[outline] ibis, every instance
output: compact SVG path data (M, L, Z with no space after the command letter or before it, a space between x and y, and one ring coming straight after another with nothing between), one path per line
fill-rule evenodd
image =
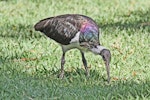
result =
M64 15L60 15L43 19L38 22L34 25L35 30L43 33L48 37L52 39L58 43L62 47L62 51L61 64L61 68L59 76L59 78L63 78L64 76L64 69L65 59L65 55L68 50L76 48L81 52L82 60L83 64L85 68L87 78L89 75L89 71L87 63L87 61L84 55L85 51L89 51L97 55L100 55L104 61L106 68L108 80L107 80L109 84L110 78L110 65L111 55L110 50L100 44L99 39L100 32L97 23L91 18L87 16L78 14L66 14Z

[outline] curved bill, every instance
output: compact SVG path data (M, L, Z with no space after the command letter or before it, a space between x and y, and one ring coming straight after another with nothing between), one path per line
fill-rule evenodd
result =
M109 62L107 61L105 61L105 63L107 74L108 78L107 81L109 84L110 80L110 69Z

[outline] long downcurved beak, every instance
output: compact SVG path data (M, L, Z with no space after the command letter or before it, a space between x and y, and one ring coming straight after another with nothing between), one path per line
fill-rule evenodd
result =
M105 64L107 73L108 79L107 81L109 84L110 80L110 69L109 62L107 61L105 61Z

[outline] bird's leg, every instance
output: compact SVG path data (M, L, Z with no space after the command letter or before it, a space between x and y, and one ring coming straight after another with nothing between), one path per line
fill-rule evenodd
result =
M89 77L89 70L87 66L87 62L85 58L84 53L81 51L80 50L82 57L82 61L86 71L86 76Z
M61 60L61 71L59 77L60 78L62 79L64 76L64 70L65 58L65 52L63 52Z

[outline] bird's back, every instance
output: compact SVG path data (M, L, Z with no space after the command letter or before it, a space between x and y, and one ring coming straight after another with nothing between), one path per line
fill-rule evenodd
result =
M95 22L95 21L88 17L83 15L73 14L65 14L67 15L62 15L54 17L47 18L40 21L34 26L36 31L40 31L44 33L47 36L59 43L65 45L69 44L71 40L75 37L78 32L84 33L80 35L80 42L89 41L88 38L90 38L94 36L98 42L99 37L99 31L98 26ZM94 34L92 33L93 31L94 33ZM93 36L91 36L92 34Z

